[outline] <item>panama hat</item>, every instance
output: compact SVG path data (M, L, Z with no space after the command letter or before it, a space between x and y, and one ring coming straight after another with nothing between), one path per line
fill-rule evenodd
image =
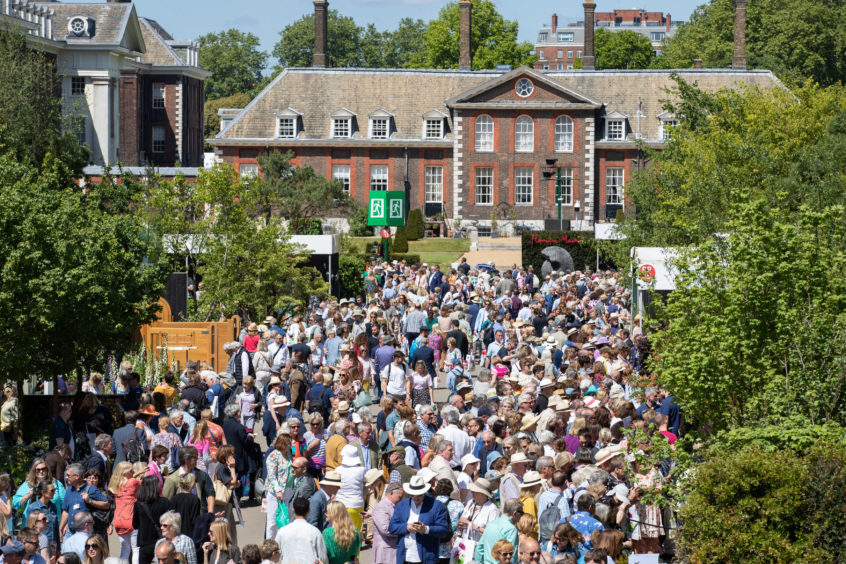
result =
M542 478L539 472L533 470L525 473L523 477L523 482L520 487L523 488L527 488L536 485L542 484Z
M155 408L152 404L145 404L142 408L138 413L144 415L149 415L154 416L159 415Z
M339 472L335 471L330 471L325 474L324 479L320 480L319 484L322 486L337 486L339 487L343 485L341 476Z
M403 484L403 490L408 494L412 496L424 494L432 487L421 475L417 475L410 478L409 483Z
M532 414L528 414L522 418L522 422L521 431L527 431L533 426L537 424L540 419L540 415Z
M469 487L470 491L480 493L487 496L489 498L493 497L490 491L490 481L483 478L479 478L473 483Z
M614 458L625 454L619 445L605 447L597 451L595 455L595 463L598 467L606 463Z
M364 476L365 486L370 486L374 483L379 479L384 477L383 473L379 470L374 468L367 471Z
M523 452L519 452L515 454L510 458L510 464L520 463L524 463L528 464L530 461Z

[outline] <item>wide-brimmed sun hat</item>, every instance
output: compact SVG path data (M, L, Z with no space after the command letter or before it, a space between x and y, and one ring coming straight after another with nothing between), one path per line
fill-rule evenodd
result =
M408 494L412 496L424 494L432 487L422 476L417 475L410 478L409 483L403 484L403 490Z

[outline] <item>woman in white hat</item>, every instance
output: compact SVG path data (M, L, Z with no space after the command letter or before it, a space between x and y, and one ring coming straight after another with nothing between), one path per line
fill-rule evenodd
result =
M362 515L363 518L362 537L364 544L372 544L373 536L373 528L371 516L370 514L381 499L387 483L383 473L380 469L373 468L367 471L364 478L364 488L365 506Z
M471 498L466 504L458 524L458 528L461 533L461 537L474 541L479 540L487 524L491 521L499 517L499 510L493 501L493 496L490 490L490 482L483 478L479 478L469 487Z
M357 530L361 531L362 525L362 513L364 509L364 500L363 493L365 473L355 445L348 444L341 449L341 465L335 469L340 474L342 485L336 495L335 499L344 503Z

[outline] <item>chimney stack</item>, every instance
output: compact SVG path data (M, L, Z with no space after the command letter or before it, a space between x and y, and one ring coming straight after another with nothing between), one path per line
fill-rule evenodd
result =
M472 28L472 0L460 0L459 4L460 16L460 35L459 70L472 70L471 36Z
M552 13L551 26L551 30L553 35L554 36L557 30L558 25L558 17L556 13L554 13L553 15ZM555 40L553 36L553 42Z
M587 0L583 3L584 11L584 50L582 60L582 64L583 70L595 70L594 41L595 15L595 10L596 6L594 0Z
M312 66L323 68L328 67L329 63L328 56L328 7L329 4L327 0L314 0L314 20L315 30L314 28L315 41Z
M746 69L747 64L746 57L746 39L745 35L746 27L746 16L747 0L734 0L734 41L732 63L732 69Z

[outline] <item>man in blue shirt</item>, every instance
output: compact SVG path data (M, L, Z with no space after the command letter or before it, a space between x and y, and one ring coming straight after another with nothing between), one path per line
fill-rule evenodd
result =
M568 521L572 527L576 529L583 537L585 546L589 551L592 547L591 538L592 533L596 530L604 530L603 524L592 516L595 505L593 495L587 494L578 498L577 505L577 511L567 519L562 519L562 522Z
M76 513L73 521L73 525L76 530L72 535L67 536L61 546L61 553L73 552L80 556L80 560L84 560L85 553L86 551L85 546L88 539L92 536L94 524L93 518L89 512L84 510Z
M62 505L63 510L60 527L60 535L66 540L76 531L76 514L83 512L88 513L91 508L100 509L109 509L109 503L104 494L97 488L84 481L83 477L85 470L84 465L76 463L69 466L66 471L67 487ZM69 528L69 524L74 525Z
M343 339L337 336L337 330L333 327L327 331L327 338L325 342L325 364L334 369L340 359L341 352L341 348L344 343Z

